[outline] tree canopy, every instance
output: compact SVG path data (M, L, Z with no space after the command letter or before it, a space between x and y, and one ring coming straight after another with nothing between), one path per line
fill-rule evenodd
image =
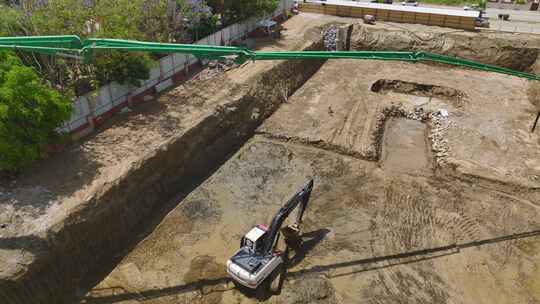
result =
M7 52L0 52L0 170L19 170L31 162L43 156L46 146L55 135L55 129L70 117L72 109L71 101L57 91L45 85L33 69L23 65L20 59Z
M247 19L251 17L274 13L279 4L280 0L207 0L208 3L214 10L222 15L223 21L226 25Z

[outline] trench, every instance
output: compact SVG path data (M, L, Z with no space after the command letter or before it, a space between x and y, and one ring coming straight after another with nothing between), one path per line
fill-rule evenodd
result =
M378 93L393 92L418 96L421 97L434 97L448 100L459 101L469 97L463 92L453 88L428 84L423 84L398 80L381 79L372 84L371 91Z

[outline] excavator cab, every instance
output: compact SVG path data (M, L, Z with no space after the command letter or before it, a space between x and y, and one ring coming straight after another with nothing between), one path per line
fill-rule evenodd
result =
M240 244L240 248L244 248L252 254L262 253L264 246L264 242L267 230L266 226L261 225L257 225L251 229L241 240Z

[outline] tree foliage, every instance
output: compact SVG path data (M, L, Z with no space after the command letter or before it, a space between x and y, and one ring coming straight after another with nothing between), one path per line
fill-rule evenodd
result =
M13 8L3 5L0 9L0 35L16 36L31 35L53 35L74 34L83 38L90 37L101 37L166 42L189 43L204 37L218 30L220 25L226 25L252 17L272 13L278 5L279 0L103 0L26 0L20 2L18 6ZM98 56L92 67L85 66L76 61L51 56L32 54L19 54L25 63L32 66L56 88L66 94L84 94L89 86L83 81L95 79L100 84L114 81L133 84L150 77L147 72L150 56L130 53L122 55L112 52L97 52ZM120 60L125 62L114 62Z
M0 36L7 36L11 34L11 33L22 32L20 24L20 20L22 16L21 12L0 3Z
M19 58L6 52L0 52L0 170L19 170L31 162L41 157L44 153L44 149L55 135L55 129L70 117L72 109L71 101L55 90L43 84L36 72L31 68L23 65Z
M279 0L209 0L208 3L216 12L221 12L224 24L227 25L256 16L261 16L273 13L279 5Z
M211 34L218 31L219 15L214 13L211 7L207 5L206 1L200 0L176 0L176 22L182 25L185 31L189 34L189 38L187 42L198 40Z
M13 18L0 17L0 34L12 36L35 35L55 35L74 34L83 38L88 37L105 37L127 39L154 40L159 41L168 35L166 30L159 25L160 14L164 13L164 0L120 0L112 1L96 0L92 1L80 0L56 0L52 1L32 0L27 0L17 9L8 8ZM98 59L95 66L86 66L75 60L52 56L23 53L19 54L24 63L32 66L57 89L68 95L87 93L88 83L97 83L104 84L114 81L133 84L148 78L150 57L146 55L127 53L122 56L111 52L97 52ZM111 62L115 60L121 60L126 62ZM121 70L110 70L117 68Z
M149 78L150 70L153 64L152 60L145 54L127 53L115 51L98 54L94 59L94 65L96 68L96 79L101 86L111 81L115 81L121 84L128 84L134 86L138 86L141 84L141 80Z

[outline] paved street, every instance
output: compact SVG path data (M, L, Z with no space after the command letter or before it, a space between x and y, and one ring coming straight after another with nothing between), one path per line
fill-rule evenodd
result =
M537 26L540 26L540 11L530 11L513 9L509 9L491 8L490 6L495 4L489 3L488 8L486 12L489 17L497 18L498 14L510 14L510 19L516 21L521 21L539 23Z
M490 22L490 30L540 34L540 11L533 11L525 10L524 6L519 7L507 4L493 3L488 2L488 8L486 12ZM423 4L422 0L418 0L421 6L426 7L456 9L456 6L449 6L429 4ZM503 21L498 19L498 14L510 14L510 21ZM401 5L401 0L394 0L394 5ZM356 2L370 2L370 0L353 0Z

